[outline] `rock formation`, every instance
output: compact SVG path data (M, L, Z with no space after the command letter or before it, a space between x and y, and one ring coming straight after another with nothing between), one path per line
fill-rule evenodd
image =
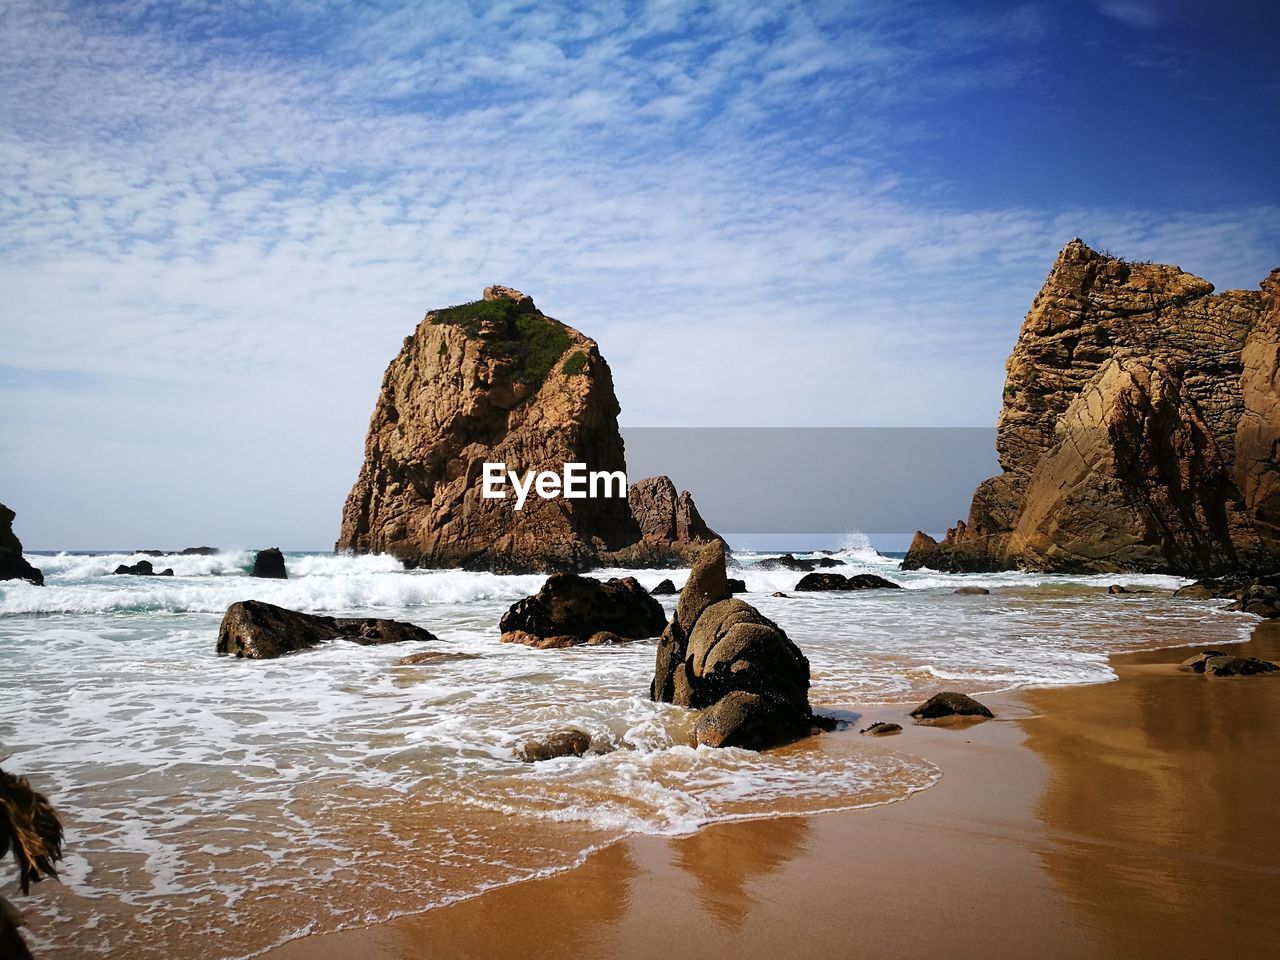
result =
M731 597L723 544L716 542L704 547L681 594L674 617L660 639L650 693L651 699L703 710L695 725L695 737L700 744L761 749L809 735L816 722L808 702L809 662L779 627L746 602Z
M994 714L984 705L966 694L948 691L937 694L910 712L910 716L919 720L931 720L957 716L970 716L986 718L993 718Z
M394 620L370 618L338 618L301 613L260 601L251 600L233 603L225 613L218 635L217 653L252 659L270 659L336 639L348 640L364 646L409 641L436 641L436 637L424 628Z
M531 492L518 512L513 500L482 497L483 464L499 462L522 477L529 471L562 472L566 463L582 463L588 472L626 472L611 370L592 339L539 311L529 297L508 287L487 287L483 300L428 312L385 373L368 432L363 467L345 506L337 550L390 553L411 567L459 567L505 571L581 570L600 565L675 566L690 562L700 544L718 539L702 520L688 493L678 493L667 477L650 478L633 483L626 496L544 499Z
M997 448L1003 473L979 485L966 520L937 541L918 531L902 567L983 572L1011 568L1065 572L1149 571L1199 575L1276 567L1280 550L1280 270L1273 271L1257 291L1229 291L1215 295L1211 284L1171 266L1133 263L1093 251L1077 238L1064 247L1027 315L1007 367L1003 408L997 424Z
M255 556L250 576L258 578L281 579L287 579L287 571L282 551L276 547L259 550Z
M632 577L602 581L580 575L561 573L550 576L539 592L512 605L500 620L501 642L513 642L544 649L615 642L621 639L638 639L658 636L667 625L666 615L661 605Z
M28 563L23 555L21 542L13 531L12 526L16 513L3 504L0 504L0 580L20 579L28 581L36 585L43 585L44 579L42 572Z

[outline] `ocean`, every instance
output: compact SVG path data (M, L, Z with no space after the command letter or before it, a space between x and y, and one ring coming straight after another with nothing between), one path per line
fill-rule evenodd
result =
M108 575L140 555L28 555L48 584L0 583L0 757L6 770L27 775L59 808L68 831L61 883L41 883L24 898L7 879L3 891L28 914L27 939L42 957L249 957L289 939L416 912L579 863L593 851L633 834L681 835L722 820L803 814L899 801L938 782L942 771L911 753L910 736L873 741L857 736L880 707L898 709L946 688L980 695L1020 687L1108 681L1110 653L1192 643L1219 644L1246 639L1255 617L1221 611L1222 601L1171 600L1180 579L1161 576L948 575L905 571L855 537L835 556L845 573L878 572L908 589L771 597L794 587L802 573L754 569L769 554L737 553L750 602L783 627L811 660L814 710L848 721L848 728L763 754L689 747L692 713L647 699L656 642L542 651L499 642L498 620L511 603L537 590L545 577L449 571L406 571L392 557L286 554L289 581L249 579L252 552L150 558L157 569L174 568L172 579ZM366 647L340 642L273 661L242 661L215 655L216 630L228 604L253 598L308 612L389 617L423 624L441 639L437 644ZM590 755L525 765L514 754L523 741L570 725L592 736ZM649 589L668 576L680 585L689 571L605 570L593 576L635 575ZM442 654L429 662L401 667L399 658L425 649ZM1153 592L1107 596L1105 586L1117 582ZM989 596L955 596L963 585L987 586Z

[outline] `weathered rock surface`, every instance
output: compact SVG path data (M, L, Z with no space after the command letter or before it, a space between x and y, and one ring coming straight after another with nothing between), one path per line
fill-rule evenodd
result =
M796 585L794 589L798 591L844 591L887 588L892 589L901 589L899 584L874 574L859 574L848 576L832 573L810 573L801 579Z
M1205 664L1211 659L1226 657L1228 655L1218 650L1207 650L1186 659L1180 664L1180 669L1196 673L1204 673L1205 669Z
M1269 619L1280 618L1280 587L1258 581L1254 581L1243 588L1235 602L1227 607L1227 610L1247 612Z
M283 554L279 548L274 547L261 550L256 553L250 576L260 578L287 579L287 572Z
M218 635L217 653L252 659L270 659L336 639L348 640L361 645L377 645L410 641L436 641L436 637L424 628L400 621L371 618L339 618L302 613L260 601L248 600L232 604L224 616Z
M345 506L337 550L392 553L410 567L458 567L507 571L575 571L597 566L674 566L689 563L701 544L718 538L702 520L688 492L678 493L667 477L640 479L624 496L544 499L532 491L519 512L508 484L508 499L482 498L483 464L502 463L522 476L529 471L563 472L566 463L585 463L587 471L625 471L624 448L617 421L619 410L609 367L592 339L539 311L528 296L504 287L489 287L482 300L427 313L386 371L367 434L364 464Z
M549 577L537 594L519 601L511 606L500 620L501 642L514 642L545 649L616 642L621 639L640 639L659 635L667 625L666 615L661 605L633 578L629 577L602 582L594 578L562 572Z
M901 725L893 722L878 721L859 731L862 736L888 736L901 733L903 729Z
M926 720L957 716L974 716L993 719L994 714L985 706L971 697L961 693L948 691L937 694L913 710L909 715L917 719Z
M723 543L715 542L702 549L678 602L675 615L659 642L650 694L654 700L702 710L693 730L699 744L762 749L809 735L816 722L808 701L809 662L781 629L752 606L731 596Z
M533 763L566 756L582 757L590 748L591 739L588 734L575 728L569 728L551 734L543 740L528 740L517 749L517 756L525 762Z
M1131 263L1098 253L1076 239L1064 247L1026 317L1010 360L996 436L1002 474L979 485L968 515L939 542L918 531L903 564L904 570L923 567L960 572L1016 568L1065 572L1149 571L1199 575L1273 568L1280 562L1280 367L1276 364L1280 323L1280 271L1273 272L1256 291L1230 291L1215 295L1211 284L1171 266Z
M37 585L44 585L43 572L26 561L23 555L21 542L13 531L12 526L16 513L3 504L0 504L0 580L21 579Z
M166 568L160 572L155 571L154 566L149 560L141 560L131 565L119 564L113 572L113 575L154 576L165 576L170 577L174 576L173 568Z

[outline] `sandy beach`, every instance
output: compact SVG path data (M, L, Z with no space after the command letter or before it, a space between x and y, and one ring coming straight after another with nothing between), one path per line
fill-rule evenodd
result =
M1280 777L1274 759L1280 746L1280 679L1208 679L1175 670L1187 650L1171 649L1112 657L1118 682L1027 691L988 700L1001 719L963 728L912 726L900 709L873 708L860 719L901 720L907 731L876 746L918 754L942 767L942 782L904 802L848 812L717 825L680 839L634 838L601 850L576 870L499 889L419 916L297 941L266 954L273 959L433 957L913 957L930 955L1058 958L1252 956L1280 934L1280 916L1271 908L1280 889L1280 822L1273 816ZM1263 623L1236 653L1280 658L1280 623Z

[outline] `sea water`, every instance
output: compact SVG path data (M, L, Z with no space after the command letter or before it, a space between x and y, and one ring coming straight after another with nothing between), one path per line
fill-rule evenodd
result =
M910 752L910 738L869 742L856 734L879 707L896 710L945 688L983 694L1030 685L1091 683L1112 679L1107 656L1116 651L1245 639L1254 618L1223 612L1221 601L1171 600L1170 590L1185 581L1157 576L950 575L905 571L856 539L835 555L841 573L877 572L907 589L823 594L792 593L802 573L755 569L765 554L738 554L750 601L784 628L812 662L814 708L850 722L847 729L766 753L690 747L691 712L647 700L656 642L544 651L500 643L497 623L509 604L536 591L545 578L456 571L406 571L393 557L287 554L288 581L251 579L251 552L149 558L157 570L173 567L174 577L110 576L116 566L143 558L130 554L28 556L46 574L45 588L9 581L0 586L0 757L6 770L26 774L59 808L68 829L62 884L44 883L17 900L28 915L28 937L43 957L247 957L291 938L422 910L579 863L593 850L633 834L680 835L722 820L845 809L900 800L937 782L942 772ZM425 625L440 642L367 647L339 641L275 661L243 661L214 654L218 623L231 602L253 598L308 612L389 617ZM591 734L590 755L525 765L514 754L522 742L570 725ZM681 584L688 571L606 571L597 576L633 575L649 589L668 576ZM1153 592L1113 596L1103 590L1114 581ZM404 667L399 658L426 649L442 656ZM990 596L956 596L961 585L989 586Z

